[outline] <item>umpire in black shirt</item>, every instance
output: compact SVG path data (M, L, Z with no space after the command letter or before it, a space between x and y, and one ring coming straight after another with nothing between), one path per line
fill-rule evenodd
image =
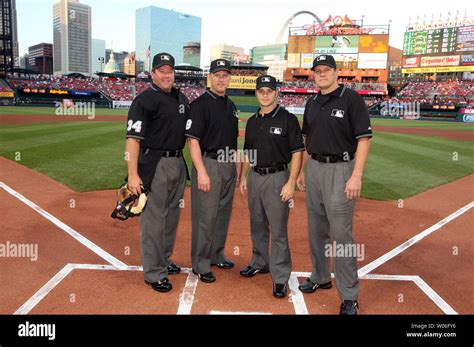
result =
M154 56L151 74L153 82L151 86L135 98L129 111L126 146L126 151L128 155L128 187L133 193L138 195L144 187L149 192L147 205L140 217L141 250L145 282L158 292L166 292L171 290L172 286L168 279L168 274L178 274L181 269L170 260L174 246L180 210L180 202L183 196L186 179L186 165L182 156L182 151L185 144L185 126L189 109L188 100L181 92L173 87L174 79L174 59L169 53L160 53Z
M191 196L192 204L192 260L193 272L198 275L200 280L207 283L217 280L211 270L211 264L223 269L231 269L235 264L224 256L224 249L232 207L236 178L236 160L227 154L237 150L238 124L238 115L235 105L225 94L231 78L229 61L222 59L218 59L211 62L209 77L211 88L195 100L191 105L190 115L186 124L186 133L193 163Z
M271 272L273 283L273 295L278 298L284 298L287 294L287 285L291 272L292 265L288 239L289 200L293 197L296 180L300 171L304 146L300 126L296 117L277 104L276 78L264 74L256 79L256 94L260 107L256 114L247 120L244 149L246 156L241 172L240 187L241 192L244 196L248 188L248 202L250 214L251 237L253 245L251 263L239 273L245 277L252 277L259 273ZM269 241L271 233L271 251L269 255ZM291 172L288 171L288 165L291 160Z
M306 138L306 148L309 155L305 155L304 163L308 162L306 183L302 169L298 179L298 185L301 190L307 189L308 227L313 268L312 276L298 288L305 293L311 293L319 288L326 289L331 288L330 255L334 254L334 270L337 286L341 300L340 314L357 314L359 288L356 249L352 233L352 227L355 199L360 196L363 170L368 156L372 134L368 111L362 97L353 90L337 83L337 68L334 58L330 55L319 55L313 62L314 78L320 92L308 100L305 108L302 133ZM345 249L344 254L336 253L336 249Z

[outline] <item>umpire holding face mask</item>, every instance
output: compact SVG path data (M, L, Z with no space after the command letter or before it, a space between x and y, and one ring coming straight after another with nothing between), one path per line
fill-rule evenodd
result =
M168 274L178 274L181 269L170 259L174 246L180 211L180 204L184 191L187 173L182 151L185 144L185 128L186 120L189 109L187 97L174 87L174 57L165 52L154 55L151 75L153 82L150 87L135 98L128 113L126 151L129 155L128 166L128 188L138 196L144 187L148 192L148 202L140 217L141 251L145 282L158 292L166 292L172 289L172 285L168 279Z

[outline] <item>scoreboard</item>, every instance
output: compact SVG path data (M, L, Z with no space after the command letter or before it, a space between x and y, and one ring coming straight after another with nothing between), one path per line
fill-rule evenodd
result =
M423 31L411 32L406 32L404 36L403 49L403 55L405 56L429 54L444 53L454 52L457 51L458 33L458 29L463 29L464 27L460 28L453 27L449 28L443 28Z

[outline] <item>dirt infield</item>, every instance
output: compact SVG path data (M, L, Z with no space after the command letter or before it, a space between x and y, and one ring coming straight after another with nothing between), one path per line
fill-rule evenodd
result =
M137 219L122 222L111 219L110 214L114 206L114 190L77 193L50 178L4 158L0 158L1 174L1 213L5 217L1 242L38 244L38 261L21 258L0 258L3 279L0 283L0 313L205 313L236 312L333 314L338 312L340 300L335 289L303 296L297 290L285 300L273 299L271 277L263 274L249 279L239 276L239 268L247 265L251 255L247 201L236 191L226 250L226 255L237 263L233 270L215 269L217 283L205 284L186 272L170 277L174 287L170 293L158 294L143 284L143 275L136 266L141 264ZM361 199L357 203L354 224L355 240L365 248L364 258L359 263L361 283L360 310L361 314L384 313L400 314L429 313L473 313L474 309L472 283L474 275L470 269L474 255L472 231L474 192L466 187L474 186L474 174L407 199L401 208L394 202L383 202ZM311 269L307 233L307 223L304 193L296 192L295 207L291 212L289 230L293 269L290 288L295 289ZM191 233L190 192L187 187L184 198L185 204L180 222L173 260L186 269L191 267L190 256ZM407 248L398 247L415 236L421 240L412 239Z

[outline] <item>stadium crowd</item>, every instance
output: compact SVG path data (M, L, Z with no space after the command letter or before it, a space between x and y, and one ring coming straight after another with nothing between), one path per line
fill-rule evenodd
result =
M382 83L372 82L364 82L364 83L353 81L343 80L339 80L339 83L343 84L352 89L359 90L386 90L386 84ZM305 89L312 88L317 88L317 85L313 81L305 80L307 79L301 80L284 81L282 84L282 88L301 88Z
M132 101L134 95L138 95L149 86L149 80L126 80L102 78L79 78L51 75L32 75L27 78L9 76L8 80L10 87L4 82L0 84L0 92L10 92L14 89L24 88L37 89L63 89L80 91L103 92L110 100L125 101ZM450 80L452 81L410 82L392 98L385 97L383 101L394 102L418 102L424 104L455 106L474 106L474 81L470 80ZM205 91L205 79L177 79L175 85L183 91L191 102ZM310 95L289 93L280 93L279 102L285 107L303 107ZM366 82L362 83L351 81L340 81L350 88L358 90L378 90L387 88L385 84ZM281 88L317 88L314 83L305 79L296 79L291 81L283 81ZM250 76L261 72L261 70L243 69L233 69L233 73ZM368 107L378 102L381 98L373 97L363 97Z
M470 80L452 80L450 81L411 82L407 86L397 93L396 97L387 99L386 101L395 102L418 102L422 104L427 104L453 106L459 105L462 106L474 106L474 81Z
M149 87L150 82L141 80L134 81L132 80L110 79L106 78L101 79L93 78L73 78L61 76L47 75L37 75L31 78L10 78L9 81L11 87L15 89L23 88L38 89L57 89L82 91L101 92L105 94L109 99L117 101L132 101L135 87L135 95L139 94ZM175 83L176 87L181 88L183 92L191 102L205 91L205 87L203 81L187 80L185 81L178 81ZM12 91L9 88L4 91Z

